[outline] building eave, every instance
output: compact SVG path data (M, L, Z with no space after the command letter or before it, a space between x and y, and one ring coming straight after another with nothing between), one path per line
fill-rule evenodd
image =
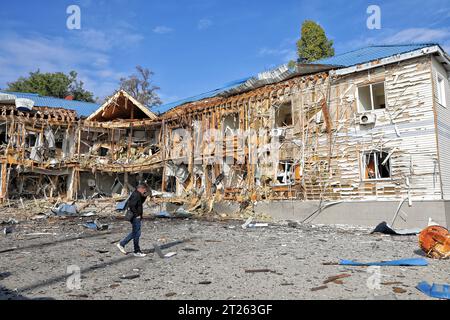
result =
M405 53L395 55L361 64L349 67L334 70L329 73L333 76L341 76L353 73L367 70L383 66L394 63L415 58L426 55L437 54L447 60L448 64L450 62L447 54L443 51L439 45L434 45L432 46L420 49ZM450 68L450 64L448 65Z

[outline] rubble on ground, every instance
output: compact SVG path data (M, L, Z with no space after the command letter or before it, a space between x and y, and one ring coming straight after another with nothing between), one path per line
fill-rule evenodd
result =
M383 261L409 258L424 259L424 253L418 249L416 236L402 236L379 234L371 234L372 228L302 224L293 221L281 223L271 222L265 227L242 229L245 219L225 219L215 215L182 219L159 219L150 214L160 209L158 205L147 207L142 231L141 246L147 257L142 259L122 255L114 245L130 231L130 226L121 219L123 214L115 211L115 201L105 201L92 204L76 203L77 207L87 205L81 212L99 212L95 218L81 216L49 216L44 219L30 219L41 210L14 215L11 208L10 217L19 223L14 224L15 232L0 238L0 270L9 276L0 278L0 299L33 298L79 299L84 296L90 299L322 299L382 299L389 297L396 299L431 299L415 287L424 280L430 283L448 283L449 260L427 259L428 266L404 266L400 264L380 268L380 285L370 289L371 282L374 278L373 270L366 266L339 265L340 259L354 259L358 261ZM69 290L66 285L67 266L79 265L82 276L82 290ZM82 226L90 222L101 225L108 225L108 229L89 229Z

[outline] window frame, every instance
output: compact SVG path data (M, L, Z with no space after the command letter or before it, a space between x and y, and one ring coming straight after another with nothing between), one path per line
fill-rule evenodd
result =
M276 171L276 175L275 180L273 186L292 186L296 184L295 173L295 161L289 160L280 160L278 163L278 167ZM279 177L283 177L287 180L288 179L292 182L287 182L283 183L278 180ZM284 175L279 174L283 171L279 171L279 166L281 165L285 166L284 167ZM287 170L288 166L291 166L291 170Z
M445 108L447 108L447 103L446 88L445 77L438 73L436 78L437 82L437 102L442 106Z
M357 96L357 105L358 113L370 113L379 112L384 110L387 109L386 85L386 81L382 81L378 82L374 82L369 84L357 86L356 94ZM385 100L385 108L377 109L376 110L374 104L375 100L374 97L373 86L377 85L379 84L383 84L383 88ZM361 102L360 97L360 88L370 87L370 92L371 110L365 110Z
M223 124L222 133L224 138L227 137L227 132L232 133L230 134L232 135L228 134L228 137L233 137L238 135L240 128L240 122L239 113L237 112L233 112L225 114L222 117L222 126ZM235 121L234 121L236 124L236 128L232 129L227 128L225 124L226 124L226 119L229 117L233 117Z
M392 163L391 161L392 157L389 157L388 161L389 165L389 167L390 177L386 178L382 178L380 177L380 173L378 167L378 158L377 154L385 153L388 157L390 153L390 150L386 150L382 151L374 149L375 150L363 151L361 152L360 161L361 168L360 173L361 181L365 182L388 181L392 181L393 179L393 174L394 176ZM366 156L370 154L374 154L375 173L376 177L375 179L366 178Z

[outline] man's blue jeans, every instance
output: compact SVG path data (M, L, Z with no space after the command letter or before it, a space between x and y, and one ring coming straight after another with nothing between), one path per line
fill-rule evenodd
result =
M120 242L120 246L124 247L132 240L133 240L134 246L134 252L137 253L141 252L139 244L139 240L141 235L141 220L139 217L135 217L131 222L132 226L132 232L124 239Z

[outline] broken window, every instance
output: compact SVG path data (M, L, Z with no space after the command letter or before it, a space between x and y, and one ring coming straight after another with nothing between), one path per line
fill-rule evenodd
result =
M98 155L101 157L106 157L108 155L109 151L109 149L104 147L100 147Z
M438 103L443 106L446 107L446 98L445 83L445 79L440 75L438 75L437 78L437 91Z
M391 162L389 153L385 152L373 151L363 153L363 169L364 179L366 180L387 179L391 178Z
M0 126L0 144L7 144L8 140L7 133L7 128L5 123L1 125Z
M26 137L26 145L27 147L31 147L35 146L37 140L36 133L32 132L28 132L27 136Z
M277 128L281 128L291 126L293 125L292 102L288 102L283 104L276 109L275 114L275 127Z
M372 84L367 86L360 87L358 88L359 112L369 112L375 110L386 109L385 88L384 81L383 83Z
M295 183L294 170L294 165L293 161L281 161L279 163L277 175L277 179L278 185L291 185Z
M224 136L227 137L234 136L239 128L239 118L237 114L230 114L225 116L224 116L223 120Z

